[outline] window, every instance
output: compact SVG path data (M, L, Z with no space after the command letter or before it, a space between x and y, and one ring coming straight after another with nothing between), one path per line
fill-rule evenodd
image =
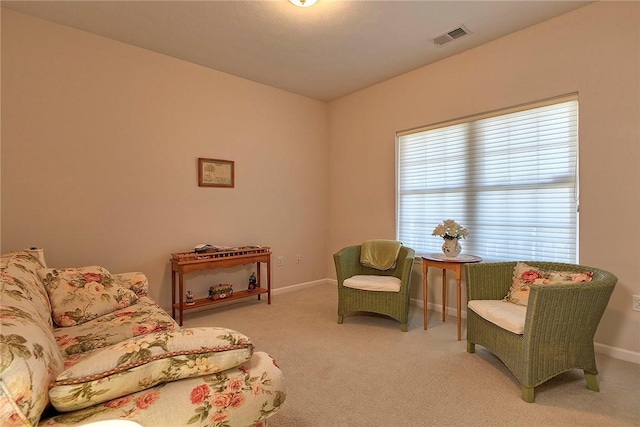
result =
M571 96L397 134L397 235L399 240L419 253L441 252L442 239L431 235L435 226L445 219L453 219L469 229L469 237L461 242L464 253L480 255L488 260L542 260L573 263L578 261L577 246L578 197L577 172L577 97Z

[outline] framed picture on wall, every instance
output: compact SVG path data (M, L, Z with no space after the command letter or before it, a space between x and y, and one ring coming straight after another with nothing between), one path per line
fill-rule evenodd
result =
M202 187L221 187L234 188L234 161L205 158L198 158L198 185Z

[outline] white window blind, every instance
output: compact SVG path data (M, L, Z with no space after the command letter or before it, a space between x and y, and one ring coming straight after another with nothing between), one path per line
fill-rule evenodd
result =
M466 240L461 240L464 252L481 256L488 260L541 260L578 263L577 244L578 199L577 186L577 116L578 102L574 96L547 102L398 134L397 145L397 238L420 253L441 252L442 238L430 235L436 225L446 219L453 219L467 228L470 234Z

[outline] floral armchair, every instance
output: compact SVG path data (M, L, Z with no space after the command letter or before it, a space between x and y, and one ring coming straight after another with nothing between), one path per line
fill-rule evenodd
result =
M169 426L186 425L220 427L260 425L279 410L286 397L283 375L273 359L266 353L255 351L250 338L236 331L222 327L182 328L148 296L148 282L142 273L110 274L106 269L94 266L77 269L47 269L41 261L28 252L17 252L0 256L0 426L77 426L107 420L134 421L144 426Z

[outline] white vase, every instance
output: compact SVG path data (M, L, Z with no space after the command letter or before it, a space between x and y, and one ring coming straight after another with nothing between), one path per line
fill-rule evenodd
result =
M462 249L458 239L444 239L444 242L442 246L442 250L445 256L451 258L457 257L461 252Z

